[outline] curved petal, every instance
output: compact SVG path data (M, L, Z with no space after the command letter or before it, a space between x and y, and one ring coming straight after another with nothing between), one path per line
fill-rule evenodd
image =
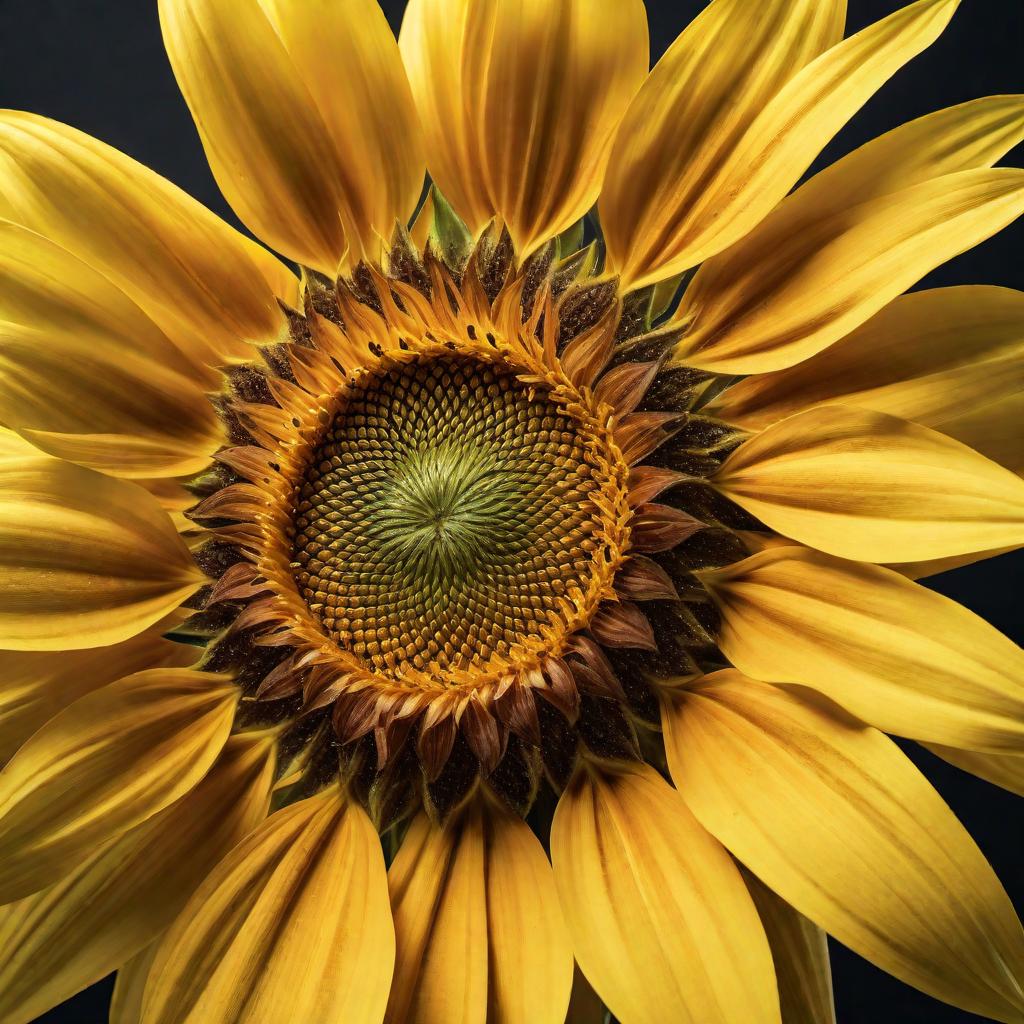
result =
M989 404L983 406L958 410L950 418L942 420L938 425L943 432L985 455L994 461L1018 474L1024 474L1024 388L1004 396ZM1015 363L1011 372L1015 375L1020 369Z
M561 796L552 825L551 848L555 879L580 966L613 1014L626 1024L661 1024L668 1018L683 1024L780 1023L777 990L768 943L750 897L732 860L694 819L677 793L648 766L636 763L608 773L596 768L581 771Z
M394 933L388 901L386 872L379 839L365 812L333 787L275 813L220 863L194 895L161 943L145 989L143 1020L148 1024L291 1024L296 1021L344 1021L348 1024L378 1024L384 1013L394 961Z
M1024 480L965 446L930 429L881 413L839 406L822 406L787 418L744 442L725 462L712 480L715 488L779 533L840 557L875 562L919 561L1024 544Z
M739 670L756 678L811 687L866 721L888 732L926 741L995 752L1024 751L1024 651L972 612L888 569L838 560L806 548L771 548L724 569L702 575L724 617L719 640L722 651Z
M682 32L656 66L630 106L616 134L599 205L610 270L621 273L625 287L640 287L689 268L688 240L710 226L694 213L705 190L718 174L764 107L801 68L842 39L847 0L770 0L754 5L745 0L714 0Z
M116 645L79 651L0 651L0 765L4 764L24 741L49 720L80 697L120 678L148 668L163 667L185 667L197 661L199 653L195 647L165 640L162 636L172 625L171 620L164 620L135 637Z
M142 1009L145 987L152 965L159 947L159 939L118 969L108 1016L108 1024L142 1024Z
M414 821L388 874L395 922L397 953L386 1024L474 1024L485 1019L500 1024L528 1021L540 1024L563 1024L574 976L572 951L559 908L549 863L541 845L525 823L506 810L476 800L460 816L440 829L421 816Z
M200 472L223 441L223 430L199 380L172 367L181 355L147 315L105 278L47 239L12 223L0 221L0 419L10 427L26 432L37 448L113 475L147 477L187 475Z
M122 965L168 928L187 900L218 862L267 816L274 769L273 742L266 734L258 737L241 735L230 738L209 773L186 796L104 847L55 886L0 909L0 1018L7 1024L25 1024Z
M161 0L159 7L165 43L175 74L197 125L209 162L223 194L241 219L270 245L301 263L331 275L363 257L380 260L382 238L389 238L396 220L406 223L419 198L424 176L419 131L396 43L375 0L352 0L342 4L321 0Z
M802 702L791 692L752 681L729 669L700 680L666 698L662 709L671 774L697 818L769 887L835 937L888 972L946 1002L1005 1022L1024 1016L1024 932L1010 902L986 860L944 802L895 744L881 733Z
M648 71L648 41L645 9L641 0L625 0L603 5L575 0L504 0L486 5L460 0L410 0L404 18L399 41L426 134L428 166L434 181L475 235L496 215L508 227L520 259L573 224L595 202L605 171L614 130Z
M919 0L826 50L783 83L720 163L691 196L682 220L668 223L659 265L629 282L635 288L696 266L743 237L781 201L802 175L822 148L892 74L936 39L950 19L960 0Z
M900 417L940 430L952 419L971 412L983 412L989 404L1024 392L1024 292L993 286L959 286L916 292L900 296L856 330L813 357L783 370L751 376L730 387L712 403L711 412L727 421L755 430L813 406L833 403L856 406Z
M779 987L781 1012L784 1024L836 1024L836 1020L828 946L826 933L798 912L747 870L741 867L741 872L758 912L769 941Z
M924 744L928 750L957 767L982 779L1024 797L1024 754L994 754L960 749L933 744Z
M225 678L184 669L151 669L126 677L79 699L41 728L18 751L0 774L0 903L10 903L56 882L89 857L97 845L152 817L191 790L206 774L228 737L238 697L237 688Z
M104 274L145 310L196 366L216 365L226 360L251 358L251 342L269 343L281 339L287 325L276 299L295 304L298 292L298 279L267 251L243 236L168 181L118 151L68 126L28 113L8 111L0 114L0 216L44 235Z
M0 648L15 650L62 650L105 646L127 640L167 615L202 584L203 578L166 514L142 488L41 454L0 460Z
M674 360L715 372L734 374L762 373L784 368L816 354L859 326L931 270L1000 230L1024 212L1024 171L1009 168L984 169L945 174L822 216L807 214L806 223L779 236L773 221L702 267L687 290L677 316L689 325L674 352Z

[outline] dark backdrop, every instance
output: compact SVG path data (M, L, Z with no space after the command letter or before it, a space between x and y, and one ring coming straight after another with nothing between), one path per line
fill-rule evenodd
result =
M238 224L215 186L187 110L181 98L162 49L155 0L0 0L0 106L34 111L70 123L127 152L181 186L231 222ZM940 40L895 77L863 110L826 150L815 170L885 130L925 113L983 95L1024 91L1024 5L1017 0L968 0ZM1021 809L1014 796L981 782L907 743L908 752L935 783L991 861L1018 907L1024 908ZM982 1019L942 1005L890 978L845 949L832 944L839 1024L965 1024ZM976 611L1019 642L1024 642L1020 585L1024 554L1018 552L934 578L928 584ZM987 283L1024 288L1021 254L1024 220L928 276L922 286ZM647 0L654 58L659 57L681 28L704 6L703 0ZM43 1024L104 1024L112 979L106 980L38 1020ZM901 0L849 0L849 33L901 7ZM406 0L382 0L396 32ZM1007 162L1020 164L1024 155L1019 151Z

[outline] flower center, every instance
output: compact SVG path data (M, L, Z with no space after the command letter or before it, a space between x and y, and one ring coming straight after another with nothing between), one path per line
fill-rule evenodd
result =
M300 593L337 644L357 656L370 670L399 679L420 673L439 681L453 681L452 672L517 667L530 653L550 652L584 622L609 589L621 550L618 521L605 510L623 490L624 468L612 459L601 431L546 383L522 373L496 355L410 355L384 361L349 385L310 459L297 496L292 559Z

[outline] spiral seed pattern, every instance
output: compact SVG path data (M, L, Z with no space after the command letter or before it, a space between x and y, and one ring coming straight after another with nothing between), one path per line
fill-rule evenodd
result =
M595 576L607 563L600 510L592 498L605 485L606 467L591 435L543 387L522 382L510 367L469 356L423 356L385 367L352 385L311 460L299 491L294 522L293 561L299 591L333 639L375 671L400 679L410 668L443 682L446 670L492 666L523 648L539 650L567 628Z

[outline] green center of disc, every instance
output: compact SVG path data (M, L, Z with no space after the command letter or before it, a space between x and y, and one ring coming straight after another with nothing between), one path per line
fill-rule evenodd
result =
M376 670L400 674L406 666L431 673L483 663L529 638L541 638L565 619L567 601L586 590L594 571L601 514L589 496L601 485L591 443L578 423L542 387L525 385L510 369L467 356L420 357L370 374L351 387L310 462L297 502L293 548L296 579L302 594L333 638Z

